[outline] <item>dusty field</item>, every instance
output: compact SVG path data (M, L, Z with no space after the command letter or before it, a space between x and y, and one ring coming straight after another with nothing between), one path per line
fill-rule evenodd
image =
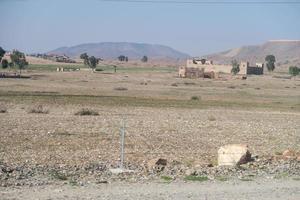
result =
M300 79L277 78L273 76L251 76L246 80L225 79L221 80L198 79L196 80L176 78L176 71L172 68L137 68L133 67L120 69L116 74L106 71L100 73L82 72L66 72L62 73L33 71L29 73L33 78L24 80L18 79L0 79L0 100L1 108L7 108L7 113L0 113L1 136L0 151L0 162L13 166L26 166L33 170L43 168L51 168L74 169L87 167L87 174L91 165L98 170L100 162L110 166L117 166L119 161L119 137L120 121L124 118L126 122L126 138L125 155L127 167L142 171L147 162L152 158L167 158L170 163L180 163L184 169L210 164L216 165L217 149L223 145L233 143L245 143L249 145L252 153L262 158L277 154L287 149L300 150ZM99 116L79 116L74 114L82 108L89 108L98 112ZM46 114L29 113L36 105L41 105L50 112ZM295 170L299 168L299 164L293 164ZM290 169L283 164L283 169ZM193 96L199 99L190 100Z
M242 199L254 200L258 199L263 200L298 200L300 197L300 183L294 180L266 181L259 180L254 182L240 182L232 181L224 183L220 182L191 183L177 182L169 184L161 182L155 182L144 184L124 184L116 183L108 185L90 185L82 187L77 187L65 185L43 186L35 188L29 187L18 188L0 189L0 194L3 200L10 199L101 199L105 200L124 199L134 199L147 200L158 199L181 200L185 199L200 200L219 200Z

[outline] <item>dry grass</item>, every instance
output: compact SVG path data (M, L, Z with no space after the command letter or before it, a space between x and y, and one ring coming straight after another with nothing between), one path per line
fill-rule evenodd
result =
M82 109L75 113L75 115L86 116L97 116L100 114L96 111L91 109L86 108L82 108Z
M137 72L134 68L130 70L121 70L113 74L82 72L71 72L59 73L41 72L34 74L34 79L20 80L1 80L0 95L0 102L6 105L10 104L9 115L0 118L0 124L5 124L0 131L1 142L0 151L2 159L6 162L17 163L45 164L54 165L59 162L71 165L101 161L117 163L119 156L119 131L121 118L125 116L128 133L126 140L126 160L137 164L154 157L166 157L171 160L177 160L186 164L194 165L209 162L216 158L216 151L220 146L231 143L247 143L259 155L268 155L289 148L299 151L299 127L292 126L299 123L300 102L300 85L298 80L292 80L273 78L269 76L252 76L245 80L236 80L180 79L176 77L176 72L141 70ZM21 108L40 104L47 108L51 106L51 115L29 115ZM88 115L101 110L101 115L95 118L74 116L75 112L89 105ZM113 89L121 86L130 89L123 92ZM139 84L145 80L152 82L146 86ZM191 96L201 97L201 100L191 100ZM175 82L179 87L171 86ZM227 88L235 85L235 89ZM33 143L30 138L35 138Z
M49 112L49 110L43 107L45 106L41 105L38 105L36 106L35 106L29 109L28 113L43 114L48 114Z

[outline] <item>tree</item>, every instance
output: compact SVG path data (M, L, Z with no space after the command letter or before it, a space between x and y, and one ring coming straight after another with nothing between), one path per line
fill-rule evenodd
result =
M274 71L275 67L275 64L276 60L274 55L267 55L265 58L266 63L267 61L266 65L269 72L270 72Z
M21 70L25 68L27 65L28 67L28 62L26 61L25 54L17 50L14 50L10 56L11 60L13 64L14 65L18 67L20 71L20 75L21 74Z
M206 63L206 59L202 59L200 60L203 65Z
M141 60L143 62L147 62L148 61L148 57L147 56L143 56Z
M97 58L93 56L89 57L87 53L84 53L80 55L80 58L84 60L84 65L86 65L93 69L93 71L94 71L96 67L100 60L101 62L102 60L101 58Z
M89 57L87 53L84 53L80 55L80 58L84 60L84 65L88 65L89 63Z
M2 68L5 69L9 66L9 64L7 60L5 59L4 58L1 62Z
M6 52L5 51L1 46L0 49L0 60L1 62L2 58Z
M120 55L118 58L118 60L122 62L126 61L126 57L128 62L128 57L124 56L125 55Z
M92 56L88 58L88 63L89 67L93 69L93 71L96 67L99 61L98 59L93 56Z
M231 73L235 74L234 75L238 74L240 70L239 63L238 64L237 60L233 60L232 62L232 66Z
M295 76L299 75L300 71L300 68L299 68L295 66L290 66L289 69L289 74L293 75L291 76Z

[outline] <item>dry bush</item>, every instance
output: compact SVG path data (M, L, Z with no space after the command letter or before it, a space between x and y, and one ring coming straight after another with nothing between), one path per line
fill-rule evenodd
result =
M171 86L177 87L179 86L175 83L172 83Z
M196 83L192 82L184 82L185 85L196 85Z
M201 98L197 96L193 96L192 95L191 100L200 100Z
M75 115L86 116L97 116L100 114L98 112L87 108L82 108L81 110L75 113Z
M0 113L7 113L7 108L1 105L0 108Z
M129 88L121 87L118 87L114 88L114 90L123 91L129 90L127 89Z
M44 105L39 105L31 108L30 109L28 112L29 113L44 114L48 114L49 112L50 111L42 106Z
M208 116L208 120L211 121L216 121L216 118L213 116Z

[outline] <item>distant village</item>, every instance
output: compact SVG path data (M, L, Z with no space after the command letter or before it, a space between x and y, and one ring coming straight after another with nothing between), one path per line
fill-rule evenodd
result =
M228 74L232 73L233 65L219 64L214 64L213 60L208 60L201 58L195 58L191 59L187 59L186 66L180 67L179 68L178 72L178 76L182 78L218 78L219 74ZM264 64L262 63L256 63L255 66L250 66L249 62L245 62L241 61L243 62L237 63L237 67L238 69L236 73L236 74L244 76L253 74L256 75L262 75L264 72Z

